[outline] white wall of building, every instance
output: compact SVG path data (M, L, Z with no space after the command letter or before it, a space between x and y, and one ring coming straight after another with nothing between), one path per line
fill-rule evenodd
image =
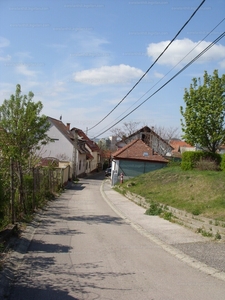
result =
M55 126L51 126L47 134L52 139L54 139L54 142L50 142L46 145L43 145L40 150L40 156L44 158L47 157L52 157L57 158L60 160L65 160L72 161L73 153L73 144L58 130Z

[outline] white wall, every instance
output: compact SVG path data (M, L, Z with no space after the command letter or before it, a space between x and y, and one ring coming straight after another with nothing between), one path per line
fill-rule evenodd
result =
M113 187L116 183L117 183L119 174L118 175L119 169L119 160L114 160L113 158L112 162L111 171L111 182Z
M72 161L73 153L73 145L56 127L51 125L50 129L47 133L50 138L55 140L54 142L50 142L46 145L44 145L41 147L39 155L44 158L47 157L54 157L59 159L60 160L65 160Z

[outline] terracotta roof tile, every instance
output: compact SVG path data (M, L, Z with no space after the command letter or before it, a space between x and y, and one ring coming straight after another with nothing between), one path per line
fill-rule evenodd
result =
M170 142L170 145L175 149L171 152L180 152L180 147L194 147L184 141L180 140L170 140L169 144Z
M96 152L100 151L99 147L98 146L94 141L90 140L84 132L80 129L76 128L72 128L71 130L76 130L77 133L80 138L83 138L88 146L92 151L98 151Z
M138 139L136 139L127 145L113 153L112 155L114 159L126 159L139 160L146 161L165 162L169 162L166 159L157 153L156 152L154 153L151 147L147 146L142 140Z

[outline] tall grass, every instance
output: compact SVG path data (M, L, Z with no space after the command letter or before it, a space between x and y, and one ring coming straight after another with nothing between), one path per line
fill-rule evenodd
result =
M124 182L123 187L123 191L129 191L144 197L150 203L158 203L174 207L196 215L201 215L210 218L222 221L225 221L225 172L221 171L208 171L206 170L202 171L198 170L184 171L178 166L171 166L159 170L147 173Z

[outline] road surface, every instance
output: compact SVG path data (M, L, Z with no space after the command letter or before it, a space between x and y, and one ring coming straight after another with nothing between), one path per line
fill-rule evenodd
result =
M57 199L51 202L45 212L39 218L39 225L35 232L27 252L24 256L23 262L19 267L15 281L10 291L9 300L66 300L79 299L126 300L221 300L225 299L225 286L224 281L209 276L189 266L164 250L158 245L139 233L127 222L114 212L102 196L100 189L102 178L94 179L81 179L72 189L68 190Z

